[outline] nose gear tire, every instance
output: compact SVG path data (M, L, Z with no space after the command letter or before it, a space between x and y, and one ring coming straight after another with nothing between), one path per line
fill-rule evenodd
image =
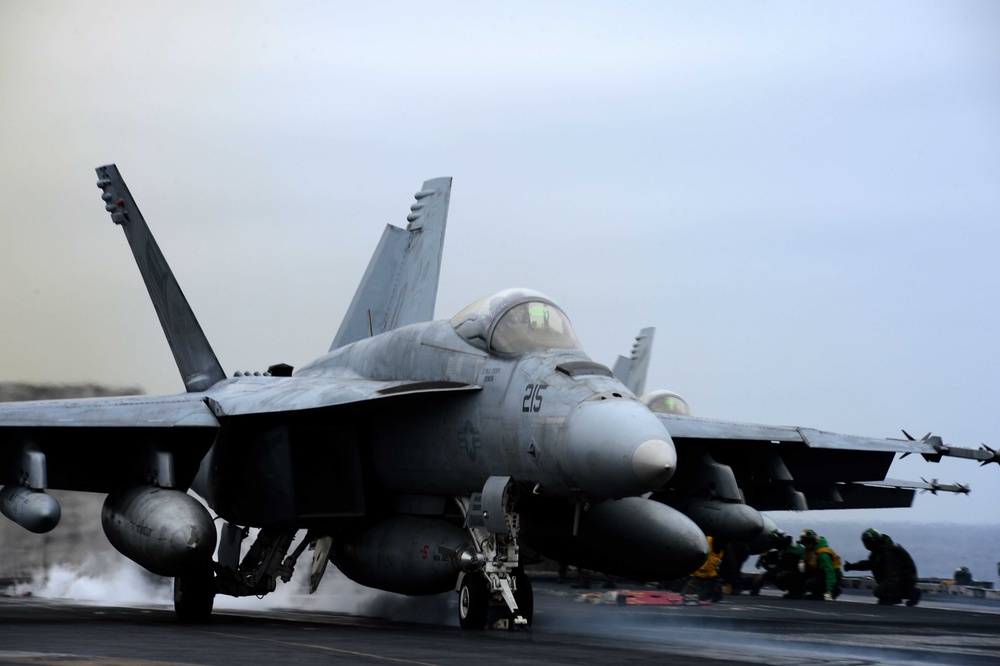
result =
M490 595L486 579L483 575L477 573L464 576L459 593L459 616L460 624L463 629L484 629L486 624Z

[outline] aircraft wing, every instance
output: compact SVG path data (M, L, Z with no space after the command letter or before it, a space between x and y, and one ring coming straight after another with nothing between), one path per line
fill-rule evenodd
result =
M987 448L973 449L946 445L939 436L928 436L922 439L888 439L839 434L801 427L761 425L670 414L657 414L674 441L678 452L678 472L671 484L685 492L704 492L734 501L742 500L759 510L791 510L909 506L915 489L924 487L914 482L892 482L885 479L895 455L917 453L934 462L947 455L989 462L995 460L995 453Z
M196 394L181 394L165 396L132 396L14 402L0 404L0 438L14 430L36 429L32 436L36 436L45 428L112 428L217 427L218 423L207 408L203 397Z
M776 443L800 443L814 449L840 449L908 453L918 453L929 457L945 455L953 455L987 461L992 459L992 453L981 449L954 448L944 445L940 437L928 437L921 440L876 438L841 434L793 426L773 426L669 414L657 414L674 439L733 441L763 441ZM972 452L968 455L960 455L961 452Z
M418 394L481 390L480 386L448 381L375 381L352 378L310 377L252 377L225 382L207 393L207 402L216 416L220 418L299 412L345 406L378 399Z
M153 483L161 486L187 488L201 460L212 444L219 424L202 397L195 394L183 394L172 396L137 396L0 403L0 484L18 484L36 490L48 488L109 493L129 481Z
M478 390L478 386L447 382L371 381L350 378L244 377L222 381L209 392L159 396L135 396L0 403L0 485L17 484L38 490L48 488L108 493L124 484L140 482L185 489L189 487L203 459L228 419L282 414L282 419L294 423L296 414L331 408L360 409L360 403L386 398L398 398L418 394Z

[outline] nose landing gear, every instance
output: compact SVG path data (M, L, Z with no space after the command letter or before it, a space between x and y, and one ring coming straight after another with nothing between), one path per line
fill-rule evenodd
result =
M494 628L518 629L530 627L533 613L533 596L531 584L519 562L519 515L512 511L511 484L510 477L489 477L482 493L475 493L469 498L459 498L459 503L466 515L466 526L469 530L476 548L485 562L482 570L461 574L456 588L459 594L459 621L463 629L482 629L488 625Z

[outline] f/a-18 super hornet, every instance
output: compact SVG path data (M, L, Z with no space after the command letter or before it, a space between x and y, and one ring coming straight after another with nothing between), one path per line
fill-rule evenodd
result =
M916 453L935 463L946 455L986 462L999 462L996 452L985 446L974 449L945 445L940 437L928 435L917 441L904 431L905 439L885 439L838 434L800 427L759 425L692 416L689 404L677 393L663 389L644 392L655 329L641 329L630 355L617 358L613 373L656 414L669 433L678 453L677 474L649 496L683 512L708 534L727 539L766 543L762 538L776 525L759 511L910 507L915 491L969 493L968 485L886 479L886 475L896 454L904 456Z
M298 370L277 363L264 372L239 372L227 377L115 165L97 168L99 186L111 217L124 231L187 389L178 394L0 404L0 510L25 528L40 534L57 526L61 508L46 488L107 493L101 521L109 541L123 554L153 573L174 578L175 611L184 620L206 619L216 595L263 596L291 578L298 557L313 544L310 589L315 590L329 562L361 585L414 596L458 590L460 624L465 628L532 623L532 589L522 565L521 542L557 560L641 579L668 579L689 573L703 563L708 549L704 533L682 511L642 496L665 485L677 468L677 454L665 425L604 366L586 356L565 313L550 299L529 289L510 289L479 299L448 320L432 321L451 183L447 178L425 181L403 228L388 225L328 352ZM218 535L212 513L223 521Z

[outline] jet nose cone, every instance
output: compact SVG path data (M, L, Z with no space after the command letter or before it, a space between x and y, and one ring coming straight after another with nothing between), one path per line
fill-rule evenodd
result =
M669 433L645 405L634 400L591 400L580 404L569 419L564 441L565 447L561 455L561 462L572 490L594 498L615 498L639 495L662 486L674 472L676 465L676 453Z
M644 442L637 447L632 456L632 468L639 481L652 489L660 488L671 477L676 467L676 452L673 445L661 439L651 439Z

